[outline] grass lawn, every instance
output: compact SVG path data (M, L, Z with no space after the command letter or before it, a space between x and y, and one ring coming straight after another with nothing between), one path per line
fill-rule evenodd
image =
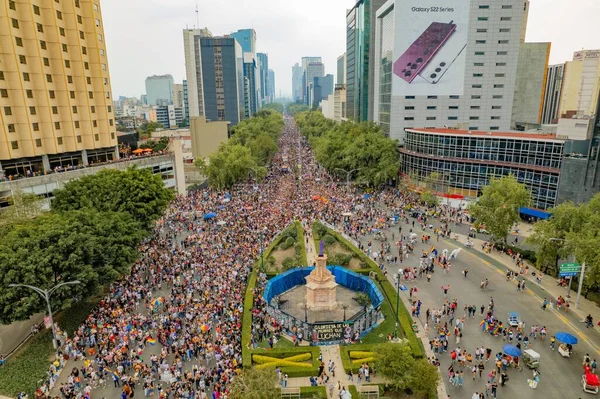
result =
M278 341L274 346L274 348L290 348L294 346L292 342L290 340L283 338L282 338L278 340ZM258 348L270 348L269 344L267 339L265 339L258 344Z

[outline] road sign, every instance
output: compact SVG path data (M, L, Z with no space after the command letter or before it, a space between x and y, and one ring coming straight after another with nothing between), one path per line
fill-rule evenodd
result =
M560 272L559 275L559 277L571 277L578 276L579 274L579 272Z
M564 263L560 265L560 273L577 273L579 272L581 268L580 264L576 263Z

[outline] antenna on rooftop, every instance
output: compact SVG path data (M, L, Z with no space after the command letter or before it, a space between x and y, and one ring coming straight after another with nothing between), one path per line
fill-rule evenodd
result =
M199 30L199 16L198 1L196 1L196 8L195 10L197 23L196 25Z

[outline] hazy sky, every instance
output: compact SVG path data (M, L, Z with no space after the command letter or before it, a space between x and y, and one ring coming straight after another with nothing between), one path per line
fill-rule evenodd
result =
M200 27L207 27L215 35L227 34L239 29L254 28L257 33L257 51L269 53L269 67L275 71L277 97L281 91L284 96L291 94L291 66L305 56L321 56L325 64L326 73L336 74L336 58L345 51L345 12L355 4L354 0L152 0L101 0L108 55L114 95L137 96L145 92L144 80L148 76L156 74L171 74L178 84L185 78L185 72L182 31L187 27L192 29L197 23L195 10L198 3L198 18ZM531 0L527 37L527 41L552 41L551 64L570 60L574 51L584 48L593 49L600 48L600 25L597 20L600 10L600 0Z

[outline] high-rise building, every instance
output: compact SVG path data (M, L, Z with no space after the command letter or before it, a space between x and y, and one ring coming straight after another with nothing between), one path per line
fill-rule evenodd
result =
M173 87L173 95L172 93L173 100L173 104L177 107L183 107L184 102L183 95L183 84L174 84Z
M346 65L347 103L347 116L349 120L360 121L372 120L373 110L372 104L373 94L374 71L370 63L374 56L373 38L375 37L375 23L376 11L384 4L385 0L358 0L354 7L346 12ZM414 5L421 5L417 1Z
M1 1L0 7L4 28L0 29L0 121L2 133L0 140L0 176L27 175L49 171L57 167L82 164L87 165L90 160L99 161L118 158L116 131L114 118L111 85L101 11L99 1L88 0L53 2L39 0Z
M517 130L523 131L538 127L541 123L548 67L548 62L550 55L550 43L523 43L520 48L518 62L513 103L512 105L511 128Z
M243 53L248 53L256 55L256 40L257 36L254 29L242 29L228 35L237 40L242 48Z
M312 87L313 93L311 96L312 100L311 107L318 107L322 100L326 99L331 94L333 94L334 82L334 78L332 74L328 74L322 77L315 77L313 81L313 85Z
M258 63L258 72L260 83L260 100L261 104L265 104L267 99L269 90L268 87L268 69L269 71L268 62L268 54L264 53L257 53Z
M184 126L188 126L190 118L189 115L188 91L187 80L183 80L183 102L184 122Z
M256 32L252 29L241 29L229 35L235 38L241 46L243 55L243 64L244 86L243 92L244 98L244 113L246 117L249 117L258 111L260 108L261 85L259 73L259 60L256 51Z
M394 0L389 0L376 12L376 16L374 46L374 60L373 64L374 72L374 81L373 88L374 92L372 105L373 109L373 120L380 125L382 133L389 137L391 128L392 67L394 60L394 36L395 32L394 27L395 22L394 5Z
M314 84L314 79L318 77L324 77L324 64L321 62L309 62L306 67L304 72L305 90L305 104L311 106L313 105L313 99L311 96L312 91L312 87Z
M298 102L302 100L303 96L303 69L300 64L296 63L292 68L292 98L294 102Z
M161 105L161 106L173 104L173 100L174 80L172 75L166 74L168 75L154 75L146 78L145 83L147 99L149 105Z
M311 104L308 97L309 91L309 86L312 81L312 77L307 76L307 71L309 64L314 63L322 63L322 57L314 57L310 56L308 57L302 57L301 61L302 71L301 80L302 78L302 92L300 98L304 104ZM324 76L324 71L323 73L318 76Z
M542 124L554 124L558 123L559 113L559 109L561 98L563 77L565 64L550 65L548 68L545 91L544 92L544 101L542 115Z
M184 47L186 63L186 77L188 89L188 103L190 118L194 116L204 116L210 120L228 121L234 125L244 118L244 92L243 55L241 47L238 41L232 37L228 36L213 37L208 30L184 30Z
M268 97L269 102L273 102L276 96L275 81L275 75L274 70L270 69L269 68L268 75Z
M346 82L346 53L343 54L337 58L337 69L336 84L345 84Z
M446 23L440 23L435 15L419 12L413 0L389 1L378 10L376 21L381 27L376 30L380 45L373 69L379 73L377 82L380 101L375 113L387 114L387 98L383 97L389 93L389 76L391 76L390 137L403 143L405 128L441 128L445 126L466 130L493 131L510 131L511 126L520 51L523 45L529 8L529 0L508 0L483 4L477 1L453 0L446 3L449 9ZM423 66L413 66L411 60L412 54L408 49L428 29L448 33L447 40ZM393 62L390 70L389 59L389 29L393 29ZM394 25L387 20L384 13L386 8L394 8ZM422 0L418 7L437 6L433 0ZM348 51L348 87L351 81L350 53ZM350 117L351 92L348 88L348 117Z
M560 112L563 115L570 111L580 115L593 115L597 113L600 88L600 50L582 50L574 53L572 62L567 60L564 74Z

